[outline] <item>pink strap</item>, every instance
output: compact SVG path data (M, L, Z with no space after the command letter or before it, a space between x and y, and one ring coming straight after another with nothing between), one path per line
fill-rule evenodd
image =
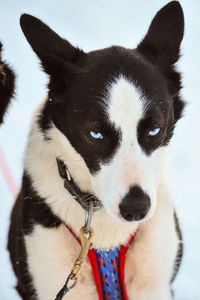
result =
M6 157L4 153L2 148L0 146L0 168L7 184L11 193L14 197L16 197L18 193L18 189L16 185L10 169L6 160Z

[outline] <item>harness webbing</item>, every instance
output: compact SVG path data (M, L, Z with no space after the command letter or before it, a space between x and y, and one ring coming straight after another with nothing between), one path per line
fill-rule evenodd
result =
M126 255L129 248L135 239L137 232L136 230L131 236L127 244L126 245L122 245L117 248L112 248L108 250L91 248L88 252L88 258L90 262L97 290L99 296L99 300L128 300L128 298L125 283L124 275L126 259ZM73 231L69 225L65 224L66 227L78 242L80 244L81 244L80 240ZM114 279L118 282L113 282ZM107 279L106 275L107 273Z

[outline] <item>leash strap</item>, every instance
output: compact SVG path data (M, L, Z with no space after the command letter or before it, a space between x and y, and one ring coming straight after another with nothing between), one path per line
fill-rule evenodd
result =
M92 245L92 239L94 234L94 230L91 227L91 222L93 211L93 202L90 202L88 211L86 211L85 225L80 229L79 238L76 238L76 236L70 228L69 230L77 240L81 246L81 249L79 255L75 261L71 270L63 287L56 296L55 300L62 300L66 293L68 293L71 289L75 287L75 286L83 264L86 259L89 250Z
M58 170L60 177L64 179L64 186L67 190L73 197L82 207L84 210L88 211L91 201L93 204L93 211L95 211L101 208L102 207L102 203L101 202L98 198L91 194L86 192L83 192L74 181L69 172L63 160L62 160L58 158L56 160L57 162Z
M133 234L127 244L128 245L123 245L117 248L106 251L102 249L90 249L91 245L92 245L91 240L93 236L93 231L90 225L93 211L100 209L102 207L102 203L94 195L81 191L70 175L65 163L61 159L57 158L57 164L60 177L64 179L64 186L73 197L82 207L86 212L85 226L82 227L80 231L80 240L69 226L65 224L66 227L70 232L74 236L81 246L81 250L63 287L56 296L55 300L62 300L65 294L69 292L76 284L78 275L79 275L81 267L87 256L88 256L92 269L97 289L99 296L99 300L128 300L125 284L124 275L126 255L129 247L136 237L137 231Z
M88 252L92 244L92 240L94 233L93 229L90 226L88 233L86 233L86 226L83 226L80 230L80 235L79 233L80 238L81 248L79 255L75 261L71 270L64 285L57 295L56 296L55 300L62 300L66 293L70 291L71 289L75 287L79 275L83 264L86 259Z
M13 197L16 197L19 191L14 179L13 175L6 159L6 156L0 144L0 171L1 171L7 185L9 189L9 190Z

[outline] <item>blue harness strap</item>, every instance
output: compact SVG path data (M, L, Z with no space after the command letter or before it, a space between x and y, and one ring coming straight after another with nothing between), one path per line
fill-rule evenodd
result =
M125 283L124 273L126 257L126 254L130 246L133 242L137 234L138 228L130 237L129 241L124 245L106 250L99 248L100 249L92 248L88 250L88 256L91 266L99 298L99 300L129 300L127 293ZM81 246L81 242L80 240L73 231L69 225L65 224L66 227L69 231L74 237Z
M120 280L119 265L119 257L120 247L116 247L109 250L99 249L94 249L96 250L97 258L100 274L102 287L104 296L104 300L121 300L123 299Z

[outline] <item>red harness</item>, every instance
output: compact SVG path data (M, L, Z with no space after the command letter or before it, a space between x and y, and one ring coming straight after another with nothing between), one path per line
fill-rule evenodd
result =
M134 241L137 234L137 229L131 236L127 244L120 247L119 260L119 271L121 287L123 296L123 300L128 300L128 297L125 284L124 271L125 270L126 256L128 250L130 246L133 242ZM88 256L91 266L97 290L99 296L99 300L104 300L103 291L101 281L100 273L98 265L96 250L93 248L88 251ZM65 224L66 227L78 242L80 244L82 244L80 240L73 231L69 225Z

